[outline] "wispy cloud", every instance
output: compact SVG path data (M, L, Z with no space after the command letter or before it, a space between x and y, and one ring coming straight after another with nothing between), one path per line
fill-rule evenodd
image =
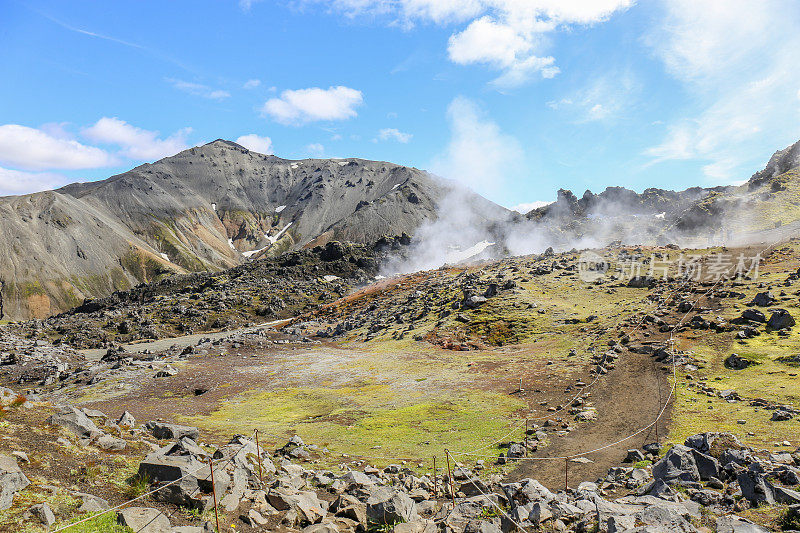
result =
M313 157L321 157L324 153L325 149L323 145L319 143L312 143L306 146L306 152Z
M547 106L552 109L562 111L576 123L608 121L618 118L623 115L625 111L631 108L636 100L641 89L641 85L631 72L614 72L612 73L592 76L587 85L568 94L565 98L547 102Z
M409 143L413 137L413 135L409 133L403 132L395 128L383 128L378 132L378 136L373 140L378 141L384 141L393 140L402 143Z
M79 27L69 24L44 12L37 9L31 9L36 13L57 25L69 31L90 37L118 44L124 46L142 51L158 59L175 65L186 71L193 71L188 66L174 58L150 47L145 45L113 36Z
M800 23L800 12L793 0L766 0L759 2L732 0L724 3L676 0L662 3L662 23L653 29L647 40L670 74L685 85L698 112L677 117L667 122L666 134L660 142L644 151L653 163L671 160L691 160L708 161L702 170L711 182L727 182L740 176L744 165L762 165L765 153L793 142L800 136L800 109L794 97L800 85L800 72L796 65L797 51L800 47L800 36L796 29Z
M231 96L229 92L221 89L216 89L206 85L174 78L166 78L166 81L179 90L193 95L202 97L207 99L218 100L229 98Z

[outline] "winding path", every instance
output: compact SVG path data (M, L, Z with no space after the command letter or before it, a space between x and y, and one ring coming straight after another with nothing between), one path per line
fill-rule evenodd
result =
M533 453L531 457L555 457L571 455L594 449L616 441L650 424L657 416L669 394L668 369L648 356L631 352L627 352L618 359L616 367L595 385L590 398L597 410L597 420L579 426L565 437L554 439L551 444ZM644 432L619 444L587 456L592 462L588 463L569 462L568 471L571 486L575 486L577 480L594 480L605 475L609 468L620 465L628 449L637 448L656 440L656 428L652 427ZM552 490L563 490L565 479L565 460L521 460L519 466L509 475L509 479L535 478ZM669 420L671 404L658 424L659 435L663 440Z

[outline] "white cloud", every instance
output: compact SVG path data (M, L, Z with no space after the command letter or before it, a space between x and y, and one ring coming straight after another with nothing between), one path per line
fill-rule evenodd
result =
M38 129L14 124L0 125L0 162L27 170L62 169L79 169L109 166L115 163L114 157L100 148L84 145L74 140L61 137L56 137Z
M246 89L252 89L256 88L260 86L262 82L258 79L251 79L244 83L243 88Z
M548 205L553 202L539 201L533 201L535 202L523 203L519 204L510 208L511 210L516 211L522 214L526 214L534 209Z
M796 55L800 45L800 35L796 30L800 22L800 13L792 0L766 0L759 2L732 0L724 3L675 0L663 3L663 23L650 33L648 42L669 73L685 84L698 111L668 122L667 133L661 142L645 151L653 163L668 160L695 160L708 161L703 170L710 181L725 182L740 177L746 166L752 170L763 164L772 152L800 138L800 109L791 104L800 84L800 71L796 66Z
M324 146L319 143L312 143L306 146L306 152L310 155L319 157L323 155L324 151Z
M378 139L384 141L391 140L395 140L401 143L408 143L412 139L413 135L409 133L402 132L395 128L384 128L379 131L378 135Z
M518 141L513 137L502 132L497 124L486 117L474 102L464 97L456 97L449 106L447 113L451 131L451 139L444 153L435 159L432 166L434 172L448 178L456 180L482 194L491 193L494 197L507 178L519 172L523 158L523 151Z
M448 51L451 61L460 64L485 64L501 73L492 83L498 87L516 87L528 81L537 74L544 78L553 78L559 71L554 58L544 53L548 46L549 35L560 30L568 30L579 25L592 25L606 20L614 14L631 6L635 0L333 0L333 8L350 17L362 15L386 15L394 18L393 23L409 26L418 21L447 25L469 22L466 27L452 34L448 42ZM319 0L306 0L307 3L319 3Z
M56 173L42 172L26 172L4 168L0 167L0 196L25 194L57 188L66 184L69 180L65 177Z
M248 134L239 137L234 141L238 144L248 149L249 150L264 154L273 154L271 138L258 136L257 134Z
M92 126L83 130L83 135L87 138L99 143L116 145L120 147L120 153L129 158L137 160L154 160L173 155L187 148L186 136L191 132L191 128L185 128L164 139L159 138L159 132L142 129L131 125L126 122L115 117L103 117Z
M173 78L168 78L165 80L177 89L190 94L208 99L219 100L225 99L230 97L230 93L227 91L219 89L215 89L205 85Z
M343 86L337 86L324 89L318 87L294 90L286 90L281 93L280 98L272 98L265 103L262 109L262 114L270 117L281 124L302 124L317 121L329 121L349 119L358 116L355 108L363 104L363 96L361 91Z

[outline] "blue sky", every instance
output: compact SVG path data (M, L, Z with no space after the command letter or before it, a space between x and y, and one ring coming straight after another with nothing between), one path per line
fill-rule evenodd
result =
M733 1L660 0L318 0L46 2L0 1L0 194L22 194L80 180L103 178L195 145L223 137L283 157L360 157L413 165L463 182L489 198L506 206L554 200L558 188L599 191L608 186L679 188L737 183L762 167L773 152L800 139L800 75L795 56L800 47L800 4L793 0Z

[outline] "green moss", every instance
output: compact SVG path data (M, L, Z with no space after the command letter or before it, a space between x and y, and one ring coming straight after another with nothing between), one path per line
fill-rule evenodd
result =
M123 526L117 523L117 517L116 512L110 512L93 519L71 527L67 530L71 533L133 533L134 530L126 526ZM55 527L62 527L93 515L89 514L76 517L70 521L57 523Z
M248 432L257 428L266 435L290 437L295 432L308 441L338 452L356 455L385 457L385 460L374 460L377 464L394 462L401 458L428 458L448 448L458 450L466 448L476 442L491 440L508 431L508 416L526 406L522 401L501 394L479 391L456 391L446 396L367 382L358 386L335 388L292 388L269 392L252 392L227 401L209 417L185 417L183 421L225 434Z
M40 281L36 280L35 281L23 282L18 285L18 290L21 297L26 298L31 296L42 295L46 295L46 292L42 285Z

